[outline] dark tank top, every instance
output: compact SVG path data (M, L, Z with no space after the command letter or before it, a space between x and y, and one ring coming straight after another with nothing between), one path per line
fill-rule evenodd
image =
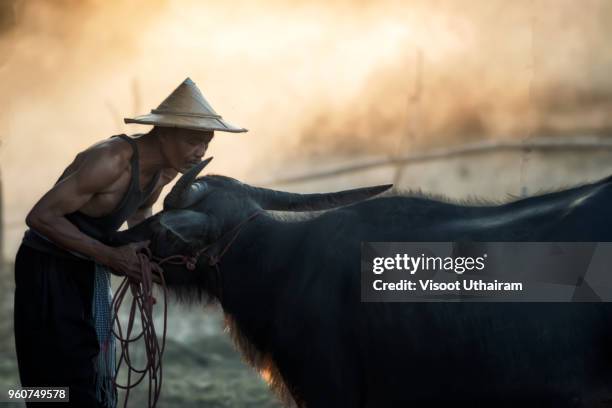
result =
M131 178L126 192L115 208L108 214L97 217L92 217L77 211L66 215L67 219L77 227L80 231L93 238L102 241L120 228L123 223L142 206L152 193L159 179L161 171L158 171L145 188L141 192L140 187L139 154L136 141L124 134L113 136L119 137L129 143L134 151L131 160ZM44 252L64 257L74 257L75 255L59 247L44 237L32 230L27 230L22 241L25 245ZM63 173L58 182L64 177Z

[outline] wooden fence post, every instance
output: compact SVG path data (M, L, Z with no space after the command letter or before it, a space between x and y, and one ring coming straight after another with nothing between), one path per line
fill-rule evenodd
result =
M3 212L3 199L2 176L0 171L0 271L2 268L2 266L4 262L4 251L3 253L4 245L3 247L4 241L4 235Z

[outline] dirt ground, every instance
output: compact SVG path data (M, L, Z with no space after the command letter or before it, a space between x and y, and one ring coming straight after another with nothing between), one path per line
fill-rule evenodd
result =
M163 360L163 384L161 400L157 406L162 407L256 408L280 408L281 406L258 373L243 362L226 334L222 332L222 318L218 309L194 306L188 307L174 303L169 306L169 335ZM14 348L12 315L14 282L12 265L4 265L1 270L0 291L3 295L0 299L0 391L19 386L17 363ZM146 407L147 395L147 387L142 385L131 392L128 406L139 407ZM1 407L25 407L22 403L0 403ZM161 323L158 318L157 323L161 329ZM162 311L160 306L156 312Z

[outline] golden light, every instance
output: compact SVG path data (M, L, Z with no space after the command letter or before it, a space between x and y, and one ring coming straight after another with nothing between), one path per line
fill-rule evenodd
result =
M197 83L211 103L226 118L250 130L244 135L218 135L210 148L216 158L212 171L245 180L264 179L289 157L307 162L314 151L327 155L388 154L418 112L418 148L477 138L522 137L542 130L563 132L573 128L606 129L610 120L607 92L612 86L608 68L612 65L606 46L612 25L591 23L611 14L607 0L558 3L554 0L508 2L503 0L443 1L309 2L251 1L137 0L130 2L91 0L30 1L20 1L14 26L0 37L2 84L0 122L0 163L5 189L6 252L9 256L15 252L27 210L48 189L77 152L99 140L121 132L134 133L148 128L122 125L122 117L149 111L188 75ZM422 92L416 109L407 103L419 80ZM417 53L422 55L422 76L417 76ZM559 29L571 23L572 30Z
M259 372L260 375L263 380L269 385L272 383L272 376L271 372L267 369L260 369Z

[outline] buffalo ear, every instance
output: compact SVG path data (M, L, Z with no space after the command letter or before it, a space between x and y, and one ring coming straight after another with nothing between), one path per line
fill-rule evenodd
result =
M211 228L211 217L203 213L189 210L172 210L163 212L160 218L160 225L184 242L188 244L204 240Z

